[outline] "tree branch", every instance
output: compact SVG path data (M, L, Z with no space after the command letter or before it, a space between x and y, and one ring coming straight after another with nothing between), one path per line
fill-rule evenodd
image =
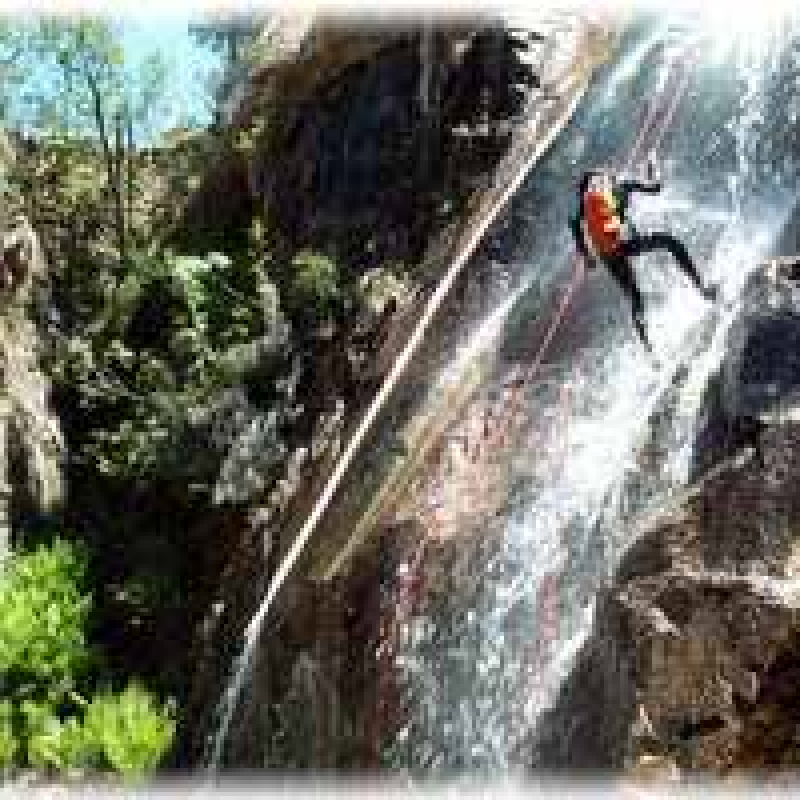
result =
M103 150L106 163L109 184L113 186L114 170L114 163L113 154L107 136L104 114L102 104L102 96L96 78L87 66L85 73L86 78L92 97L94 114L99 136Z
M114 205L115 221L120 257L125 259L125 226L123 202L120 185L117 179L118 172L115 162L115 156L111 146L106 128L101 91L96 78L90 68L86 65L85 76L92 96L95 119L106 163L108 183Z

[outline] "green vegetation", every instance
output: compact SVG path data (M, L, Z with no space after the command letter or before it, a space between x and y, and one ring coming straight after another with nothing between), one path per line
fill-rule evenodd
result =
M301 252L292 260L292 282L289 296L291 307L298 315L306 314L317 320L325 320L334 315L340 295L337 268L331 259L309 252Z
M193 35L226 53L226 72L211 89L217 118L209 130L156 131L169 60L157 52L137 61L123 47L118 26L94 17L0 18L0 111L22 103L29 124L0 140L3 198L0 225L22 213L35 231L47 262L49 293L31 292L31 313L41 332L41 366L52 382L54 404L67 444L65 505L45 527L21 518L13 538L23 546L0 567L0 766L60 771L89 768L143 777L168 759L182 764L180 726L191 728L189 684L198 668L197 645L223 580L242 581L237 561L250 543L247 512L266 505L287 482L286 455L325 452L319 417L344 403L346 415L365 402L381 377L371 358L386 336L396 306L429 277L417 261L434 230L456 219L471 181L462 165L487 159L465 156L447 130L474 117L476 96L483 96L481 59L472 58L468 79L441 83L448 105L419 125L417 82L405 80L418 46L390 48L375 75L363 60L345 67L333 81L310 81L296 106L292 79L280 92L257 90L233 126L225 122L238 80L275 45L255 18L197 24ZM233 630L246 593L222 587L226 602L220 629ZM512 106L517 100L506 92L498 100Z
M192 535L216 513L215 504L230 504L274 480L291 436L298 374L316 378L315 353L304 348L317 327L342 324L343 310L366 307L353 272L331 255L292 247L239 186L206 214L196 206L204 197L216 202L220 191L204 182L221 165L247 174L269 150L270 132L261 116L245 129L166 137L154 146L149 110L164 86L164 65L157 53L134 71L111 24L89 17L10 20L0 30L0 56L24 53L7 77L37 123L34 139L10 138L16 156L6 164L6 213L25 213L38 235L50 268L51 295L33 311L43 333L42 366L52 381L56 404L69 447L69 504L47 532L19 530L22 540L43 542L38 549L9 556L0 576L0 765L53 771L110 770L136 777L154 771L174 745L179 718L155 699L169 696L171 709L185 701L192 634L214 588L192 580L212 542ZM232 462L228 454L238 433L214 417L230 391L245 392L247 406L262 416L260 432ZM214 32L213 27L195 34L228 43L229 53L255 38L256 29ZM35 79L36 64L50 63L51 85L45 90ZM57 530L74 530L70 545L58 537ZM251 477L251 468L263 469L265 477Z
M241 348L249 342L264 341L278 345L282 340L282 320L274 289L262 271L247 268L215 253L204 259L161 254L133 256L118 287L111 292L105 310L89 306L84 325L54 342L49 369L57 384L78 395L78 403L88 417L83 452L101 472L117 476L153 478L162 474L162 468L177 469L167 452L189 427L194 414L210 403L218 390L231 385L252 365Z
M6 559L0 579L0 675L4 694L0 706L0 764L6 768L15 766L45 769L113 769L131 777L141 777L155 768L169 748L176 726L168 710L159 707L152 695L133 681L121 692L104 691L92 693L104 675L98 655L88 643L88 629L92 598L86 588L88 563L83 547L56 538L52 544Z
M153 771L171 743L175 728L174 722L164 711L157 706L152 695L133 682L120 694L106 693L95 695L85 713L84 726L88 740L101 751L111 766L123 774L136 776Z
M12 558L5 566L0 578L0 669L5 674L4 682L6 686L15 681L17 685L25 685L27 674L52 679L57 686L72 689L72 684L66 685L71 676L87 668L89 654L86 646L85 633L90 596L81 593L81 584L84 580L85 562L66 543L56 540L51 549L41 548L28 556Z
M104 175L104 195L111 212L111 225L117 250L122 259L126 258L135 196L138 189L134 164L135 152L134 129L148 128L151 113L163 88L165 69L162 60L157 53L148 58L136 76L126 68L124 51L108 22L90 17L78 19L55 17L35 20L13 31L17 37L24 36L24 49L30 60L16 74L18 84L24 91L26 78L37 66L50 65L51 86L47 92L25 92L39 128L56 150L65 146L70 149L89 143L100 153ZM85 175L84 186L92 185L92 175Z

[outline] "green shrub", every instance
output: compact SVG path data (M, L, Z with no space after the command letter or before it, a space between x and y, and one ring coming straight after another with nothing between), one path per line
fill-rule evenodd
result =
M152 695L136 683L131 683L122 693L102 693L95 695L86 708L81 721L79 713L60 720L51 705L26 700L21 705L27 748L27 764L33 768L63 770L90 767L117 771L129 778L139 778L155 770L172 743L175 731L175 723L168 711L158 707ZM8 704L7 742L0 738L0 746L5 748L6 765L11 764L21 750L10 729L11 704Z
M137 776L155 769L169 747L175 732L175 723L166 710L157 707L151 695L136 683L132 683L120 694L100 694L95 696L88 707L84 721L86 735L104 754L109 764L115 769L129 776Z
M334 312L339 299L338 270L335 263L324 255L305 251L296 255L292 261L292 280L289 304L295 311L305 313L319 320L328 319Z
M97 663L88 644L86 630L92 597L83 589L87 566L85 554L79 547L57 538L50 546L42 545L32 552L8 557L0 573L0 674L3 698L0 702L0 768L27 766L42 770L84 768L114 769L134 778L154 769L171 745L176 725L168 712L158 707L152 695L134 682L120 694L100 693L87 702L78 691L86 696L96 674Z
M269 351L282 355L288 334L276 290L262 265L212 252L203 258L161 253L131 253L126 276L110 294L110 300L92 296L84 305L94 313L87 313L84 324L76 325L71 335L58 337L45 367L58 387L75 397L75 405L83 410L74 430L74 449L101 473L128 478L154 480L182 472L188 481L195 481L194 464L175 444L191 434L193 419L215 403L218 393L233 385ZM93 274L93 269L78 270L77 283Z
M63 721L56 716L51 706L27 701L22 704L22 712L25 719L27 738L27 759L30 766L41 769L54 768L61 770L102 765L102 751L91 741L77 716L72 716Z
M7 685L10 677L16 675L22 681L31 677L64 687L73 685L74 676L88 667L89 655L85 630L92 597L82 591L86 567L85 557L76 547L57 538L50 547L41 546L32 552L9 559L0 572L0 672L5 673Z

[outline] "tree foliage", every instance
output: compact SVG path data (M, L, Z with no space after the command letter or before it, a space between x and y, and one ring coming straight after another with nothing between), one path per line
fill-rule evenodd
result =
M94 696L86 711L83 725L86 738L100 749L111 766L125 775L139 775L148 773L156 769L162 756L170 745L175 731L175 722L157 706L151 694L133 681L122 693L103 692Z
M111 24L106 19L93 17L68 18L60 17L41 17L29 23L17 23L0 32L0 40L24 36L27 69L20 68L15 76L39 136L66 156L77 145L98 148L105 171L104 192L112 208L115 244L121 257L126 257L133 220L134 197L137 190L134 162L137 138L149 129L159 105L166 73L163 58L154 52L134 72L127 64L124 50ZM93 182L89 176L85 176L84 188Z
M189 32L200 44L210 47L213 51L225 53L225 67L215 91L217 106L217 122L221 121L224 106L230 97L237 82L245 76L251 57L251 51L263 28L264 20L261 16L250 14L246 15L233 15L217 18L207 18L189 25Z
M189 32L201 43L207 45L218 51L225 51L227 60L231 64L239 63L243 58L247 48L261 32L264 21L261 17L250 15L233 15L222 18L208 19L189 24Z
M92 421L84 452L102 472L125 476L154 477L163 469L182 469L173 444L185 436L194 418L223 389L235 384L264 354L279 347L287 336L275 292L263 270L213 253L205 259L164 254L135 257L120 287L111 293L107 316L93 336L87 336L85 328L57 342L49 369L60 386L76 395L83 414ZM96 316L90 315L86 324L99 327Z
M334 314L341 295L339 284L339 273L335 264L330 258L313 252L303 251L295 256L291 265L292 283L287 293L292 309L298 314L314 320L326 320Z
M130 773L153 768L173 738L171 717L135 682L120 693L132 674L180 697L187 671L187 643L204 609L205 589L186 577L197 566L187 552L208 558L216 543L196 533L214 505L240 506L267 494L284 475L286 455L316 437L314 403L328 406L332 393L348 387L352 341L348 312L368 306L378 313L394 290L389 283L363 291L355 268L336 247L298 250L252 196L219 198L209 166L229 159L250 169L270 159L269 141L279 126L267 112L244 132L198 137L202 142L145 144L130 131L144 129L163 80L157 58L133 71L110 23L96 19L42 19L24 29L27 53L51 65L59 91L43 91L32 77L18 73L39 128L36 137L20 146L8 202L26 210L46 249L52 273L52 301L43 318L49 334L44 360L69 446L69 524L91 548L91 567L76 548L59 543L8 563L6 588L0 591L0 665L7 692L0 694L0 763L45 768L108 768ZM206 182L213 195L206 224L191 228L182 212ZM106 647L96 651L89 636L90 616ZM149 643L165 641L165 656ZM10 52L15 39L0 36ZM231 209L223 224L217 209ZM316 342L327 337L325 353ZM326 337L313 335L324 325Z

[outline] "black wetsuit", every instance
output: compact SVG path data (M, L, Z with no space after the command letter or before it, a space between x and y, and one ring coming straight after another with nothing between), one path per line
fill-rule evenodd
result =
M642 317L644 309L643 298L638 286L630 259L648 252L667 249L673 256L681 269L704 296L709 297L714 291L706 289L686 248L680 240L665 231L640 235L626 218L631 194L635 192L655 194L662 190L661 181L620 180L615 183L613 191L616 213L621 223L626 224L627 234L621 241L619 250L612 255L604 256L599 258L630 299L635 326L645 346L650 348ZM579 187L577 211L570 216L570 226L580 253L589 260L595 258L589 248L582 225L584 215L583 196L589 185L590 174L585 175Z

